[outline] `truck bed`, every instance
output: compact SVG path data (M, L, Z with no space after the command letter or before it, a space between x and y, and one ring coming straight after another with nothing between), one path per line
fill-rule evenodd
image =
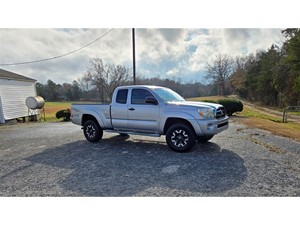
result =
M79 125L83 125L82 122L82 117L86 115L91 115L95 117L95 118L99 118L100 116L102 124L100 124L101 127L106 128L112 128L111 121L111 116L110 111L111 105L109 104L72 104L71 109L71 118L73 123Z

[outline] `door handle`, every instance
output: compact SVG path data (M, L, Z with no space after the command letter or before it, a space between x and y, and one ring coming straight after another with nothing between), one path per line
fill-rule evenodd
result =
M136 109L134 108L130 108L127 110L133 111Z

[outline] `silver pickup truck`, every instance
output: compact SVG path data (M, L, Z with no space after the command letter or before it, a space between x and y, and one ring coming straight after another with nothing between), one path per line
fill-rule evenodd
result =
M72 104L71 111L71 119L73 123L83 127L83 132L87 140L91 142L96 142L102 139L104 129L106 132L115 132L121 135L130 135L128 134L153 136L158 137L162 135L166 135L166 142L171 149L178 152L185 152L191 149L195 145L196 141L201 142L205 142L209 140L216 134L228 128L228 118L226 115L225 109L222 105L210 103L185 101L180 95L168 88L156 86L136 85L132 86L122 86L115 89L113 95L111 104Z

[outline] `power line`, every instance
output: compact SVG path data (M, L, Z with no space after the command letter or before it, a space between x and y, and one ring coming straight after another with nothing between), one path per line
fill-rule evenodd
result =
M101 39L108 34L114 29L112 28L101 36L96 39L93 41L77 49L67 53L57 56L43 59L32 61L25 62L11 63L0 64L0 66L4 66L21 65L28 64L37 63L45 61L53 60L59 58L61 58L74 53L83 49L84 48L89 47L87 46L91 45Z

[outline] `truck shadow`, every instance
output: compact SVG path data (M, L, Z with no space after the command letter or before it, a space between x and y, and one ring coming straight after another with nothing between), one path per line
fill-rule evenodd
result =
M74 142L52 148L47 149L26 159L32 163L73 170L72 173L66 177L61 178L58 184L63 188L71 195L86 196L153 196L157 195L164 196L173 196L180 191L184 193L183 196L197 195L195 196L207 195L222 196L222 193L229 190L237 187L243 183L247 176L247 171L244 165L244 160L237 154L227 149L223 149L212 141L205 144L197 144L195 148L191 152L182 154L171 151L164 142L137 140L133 139L128 136L115 136L101 140L99 143L90 143L84 140ZM159 189L160 194L154 192Z

